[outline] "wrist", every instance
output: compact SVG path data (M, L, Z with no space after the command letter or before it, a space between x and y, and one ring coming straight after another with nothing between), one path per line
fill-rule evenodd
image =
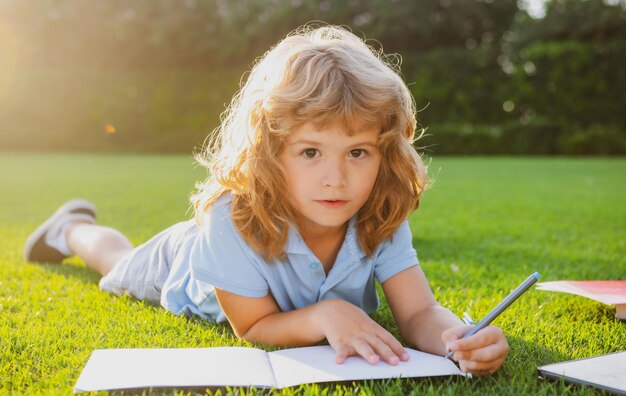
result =
M310 321L308 324L322 340L327 338L328 334L328 326L332 324L336 320L332 316L336 314L339 310L339 305L346 302L342 300L336 299L329 299L320 301L310 306L311 310L311 315L309 315Z
M328 314L327 314L329 306L333 304L328 300L323 300L314 304L309 307L311 311L310 315L307 316L309 320L307 324L318 335L323 339L326 338L325 329L324 331L328 318Z

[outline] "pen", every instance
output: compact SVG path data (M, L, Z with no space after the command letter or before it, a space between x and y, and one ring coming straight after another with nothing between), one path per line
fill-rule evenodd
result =
M465 334L462 338L463 339L470 337L487 326L509 306L531 286L540 278L540 274L536 272L531 275L521 284L514 290L488 314L474 327ZM450 351L444 356L449 359L452 355L453 351Z

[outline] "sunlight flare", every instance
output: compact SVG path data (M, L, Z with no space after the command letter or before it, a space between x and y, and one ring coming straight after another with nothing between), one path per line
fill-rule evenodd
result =
M106 124L104 127L105 132L109 135L112 135L116 133L117 131L116 127L114 125L110 124Z

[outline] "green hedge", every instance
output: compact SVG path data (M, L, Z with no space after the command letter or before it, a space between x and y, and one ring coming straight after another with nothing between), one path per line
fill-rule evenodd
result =
M470 124L466 123L435 123L427 129L423 137L415 143L422 153L437 155L622 155L626 154L626 135L621 127L606 125L594 125L585 128L579 127L562 128L555 124L535 122L527 125L521 125L517 123L510 123L503 125Z
M618 66L626 64L626 41L613 39L600 43L580 42L569 40L530 43L515 57L507 57L491 46L473 48L446 48L412 56L406 60L405 77L416 101L421 125L428 128L430 136L423 140L433 152L447 154L619 155L626 154L626 111L624 111L626 86L626 68Z

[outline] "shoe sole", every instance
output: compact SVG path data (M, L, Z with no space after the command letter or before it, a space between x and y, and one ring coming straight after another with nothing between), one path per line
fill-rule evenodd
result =
M23 258L25 262L36 261L40 261L31 256L37 244L43 242L43 238L53 222L54 223L60 216L69 213L80 213L89 215L96 219L95 205L85 200L79 199L75 199L67 202L57 209L58 210L42 224L27 238L23 253ZM61 261L65 256L59 252L59 256L54 261Z

